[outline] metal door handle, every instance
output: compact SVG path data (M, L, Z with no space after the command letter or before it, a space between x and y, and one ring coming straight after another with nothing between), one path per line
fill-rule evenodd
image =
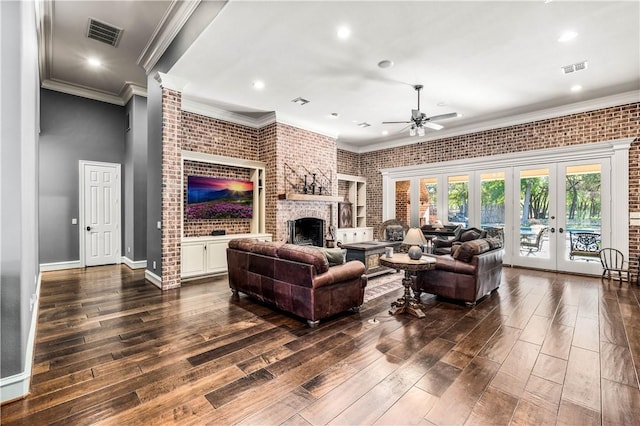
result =
M86 228L87 231L90 231L91 229L90 225L89 227L88 225Z
M550 228L550 232L553 233L555 233L555 228L551 227L553 228Z
M563 233L564 231L564 229L563 228L559 228L558 231L559 233Z

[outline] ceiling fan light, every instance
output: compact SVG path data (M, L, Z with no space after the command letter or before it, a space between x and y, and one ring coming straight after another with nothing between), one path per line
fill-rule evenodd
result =
M425 134L425 129L422 127L418 127L417 132L419 137L420 136L424 136Z
M413 126L412 126L409 131L409 135L411 136L415 136L416 134L416 128Z

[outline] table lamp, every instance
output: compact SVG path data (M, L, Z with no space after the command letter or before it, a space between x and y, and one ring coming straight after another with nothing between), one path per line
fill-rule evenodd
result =
M408 253L409 258L415 260L419 260L422 256L422 248L419 246L426 244L427 242L420 228L411 228L407 233L402 243L410 246Z

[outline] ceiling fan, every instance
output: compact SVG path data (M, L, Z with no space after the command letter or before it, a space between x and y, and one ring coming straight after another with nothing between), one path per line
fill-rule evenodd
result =
M420 92L423 88L423 85L415 85L414 88L418 94L418 102L417 109L412 109L411 121L386 121L381 124L409 124L409 126L405 127L401 132L409 129L410 135L413 136L417 134L420 136L424 136L425 128L429 128L435 130L439 130L443 128L443 126L434 122L434 121L439 120L457 117L460 115L456 112L427 117L426 114L420 111Z

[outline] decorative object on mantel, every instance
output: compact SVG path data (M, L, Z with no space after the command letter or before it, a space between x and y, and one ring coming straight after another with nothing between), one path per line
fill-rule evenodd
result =
M297 170L285 163L284 168L285 176L286 194L279 194L279 199L306 201L323 201L328 202L341 201L341 198L332 196L331 192L332 186L331 171L323 171L319 169L310 170L303 166Z
M330 224L328 234L326 238L326 246L329 248L334 248L335 246L335 236L336 230L335 226L331 225Z

